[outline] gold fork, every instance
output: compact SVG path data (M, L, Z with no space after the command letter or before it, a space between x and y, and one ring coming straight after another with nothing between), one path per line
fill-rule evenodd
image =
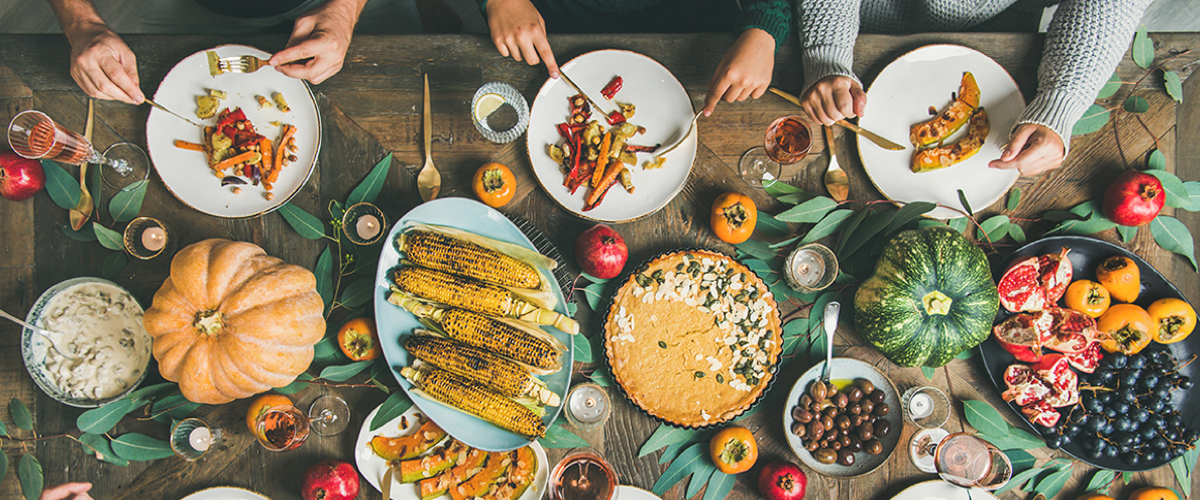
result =
M251 73L256 71L262 67L268 65L268 61L250 55L234 56L223 58L218 57L215 51L207 51L206 54L210 71L210 75L214 77L228 72L243 73Z

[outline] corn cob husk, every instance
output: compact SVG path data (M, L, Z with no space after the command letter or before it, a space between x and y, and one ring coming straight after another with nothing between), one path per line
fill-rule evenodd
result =
M546 385L518 364L512 361L494 354L486 350L429 334L409 336L404 345L410 353L425 362L464 377L504 396L512 398L531 398L539 404L558 406L561 402L560 396L548 389Z
M435 368L418 370L410 367L401 368L402 375L420 388L420 392L432 399L478 417L516 434L529 437L544 437L547 427L541 417L529 408L453 373Z
M527 301L526 298L510 290L494 285L456 276L438 271L414 266L402 266L393 272L392 279L398 290L404 293L452 307L460 308L485 315L520 319L535 323L554 326L567 333L577 334L579 330L578 324L573 320L552 310L541 308Z
M394 292L389 297L388 301L411 312L433 329L436 324L437 330L456 341L484 349L515 361L532 373L542 375L556 372L562 368L562 353L567 348L560 340L531 324L518 320L492 318L460 309L438 307L421 301L400 292Z

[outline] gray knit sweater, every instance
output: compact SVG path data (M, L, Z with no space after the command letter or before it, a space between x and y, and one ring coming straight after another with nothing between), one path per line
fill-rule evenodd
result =
M983 22L1014 4L1041 6L1060 4L1048 29L1043 56L1039 67L1037 94L1016 122L1041 124L1055 131L1068 147L1073 125L1094 101L1097 94L1125 53L1144 11L1151 0L961 0L799 0L799 29L806 89L821 79L833 75L842 75L858 80L852 71L853 51L857 33L900 34L922 32L962 31Z

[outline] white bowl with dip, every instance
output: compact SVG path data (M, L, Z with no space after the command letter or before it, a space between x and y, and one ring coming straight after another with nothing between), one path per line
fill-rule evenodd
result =
M27 315L26 322L64 335L64 346L77 348L71 361L52 350L49 340L27 328L23 330L21 342L22 354L27 370L40 389L55 400L74 407L94 408L119 399L137 387L145 377L151 354L152 338L146 333L142 322L143 308L129 292L111 281L92 277L82 277L63 281L46 290L38 299Z

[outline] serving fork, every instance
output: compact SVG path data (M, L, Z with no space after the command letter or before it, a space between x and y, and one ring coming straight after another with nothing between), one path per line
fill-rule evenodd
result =
M262 67L268 65L268 61L251 55L235 56L220 58L215 51L206 51L210 75L214 77L228 72L241 73L251 73L256 71Z

